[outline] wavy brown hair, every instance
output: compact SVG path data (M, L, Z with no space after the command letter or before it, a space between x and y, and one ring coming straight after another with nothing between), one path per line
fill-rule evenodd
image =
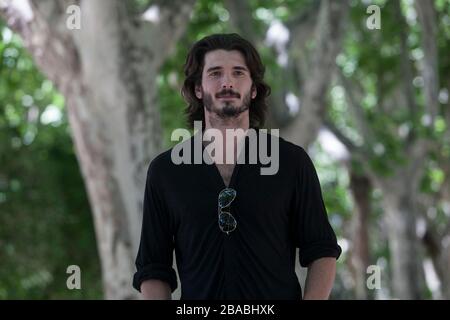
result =
M229 34L215 34L205 37L194 44L188 53L184 67L185 78L181 93L188 106L185 112L189 127L192 128L194 121L202 120L203 128L205 127L203 100L197 98L195 94L195 85L201 85L202 73L204 65L204 58L206 53L213 50L221 49L229 51L233 50L237 50L241 52L250 71L253 84L256 88L257 92L256 98L252 99L249 108L249 122L250 128L258 129L264 125L267 109L266 99L270 94L271 89L264 81L265 66L262 64L260 56L252 44L235 33Z

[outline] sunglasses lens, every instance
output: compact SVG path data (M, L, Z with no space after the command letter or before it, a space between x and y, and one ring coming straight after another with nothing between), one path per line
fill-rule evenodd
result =
M234 217L230 214L226 212L219 214L219 225L220 229L224 232L229 232L233 231L236 227L237 223Z
M236 196L236 192L235 190L230 188L226 188L220 192L218 199L219 207L222 208L229 206Z

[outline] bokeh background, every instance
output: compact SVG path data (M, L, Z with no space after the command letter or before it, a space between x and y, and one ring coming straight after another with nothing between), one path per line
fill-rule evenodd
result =
M450 118L449 101L450 77L450 0L247 0L176 0L170 1L120 0L0 0L0 299L133 299L138 297L131 284L142 216L142 200L147 166L156 155L174 145L169 136L174 128L186 127L183 112L186 106L180 94L186 55L192 43L208 34L236 32L252 42L260 53L266 66L266 81L272 88L267 128L280 128L281 136L305 148L316 165L329 217L343 250L331 299L450 299ZM68 265L78 265L81 270L81 290L69 290L66 285ZM299 270L299 277L304 281L304 270Z

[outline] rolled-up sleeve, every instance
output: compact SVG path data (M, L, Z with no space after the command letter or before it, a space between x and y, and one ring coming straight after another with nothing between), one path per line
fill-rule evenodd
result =
M315 260L326 257L333 257L338 259L342 251L337 242L336 236L329 222L321 191L320 183L312 161L306 152L301 148L300 159L301 166L298 175L294 199L295 206L294 213L294 236L296 245L299 249L299 253L300 263L302 267L307 267Z
M157 279L167 282L170 286L172 293L177 287L177 279L175 271L173 267L173 255L174 245L171 218L163 200L160 195L155 175L156 171L153 161L148 170L144 197L142 225L140 243L135 263L137 271L134 275L133 280L133 287L139 291L143 281L150 279Z

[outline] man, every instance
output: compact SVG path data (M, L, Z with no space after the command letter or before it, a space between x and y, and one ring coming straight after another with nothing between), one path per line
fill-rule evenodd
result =
M136 261L137 270L132 284L148 299L170 299L178 284L173 264L173 249L175 253L181 285L182 299L328 299L335 277L336 260L341 252L327 217L316 172L310 159L302 148L279 138L279 150L271 143L268 147L271 153L279 158L279 170L273 175L260 174L261 163L249 164L247 157L251 142L244 136L243 148L236 149L236 141L214 141L218 146L220 156L210 154L216 161L211 164L173 164L171 149L157 156L149 166L145 194L141 242ZM187 57L184 71L186 76L182 93L188 104L187 114L190 125L197 120L202 121L203 129L217 129L226 137L226 129L241 129L246 132L263 126L267 106L265 100L271 89L263 81L264 67L257 52L251 44L236 34L215 34L207 37L194 44ZM296 247L300 249L300 264L308 268L304 296L295 272ZM235 151L232 163L217 160L225 159L230 150ZM238 154L244 155L246 163L236 163ZM194 145L193 138L182 143ZM201 151L208 147L203 143Z

